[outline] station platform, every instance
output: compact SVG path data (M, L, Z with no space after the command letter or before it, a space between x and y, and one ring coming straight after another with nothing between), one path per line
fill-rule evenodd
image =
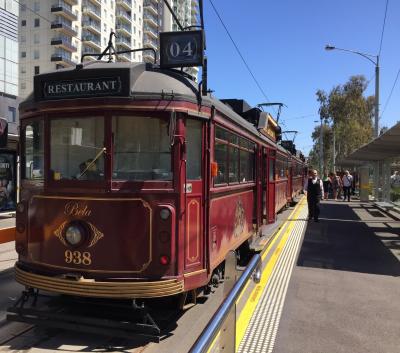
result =
M17 258L17 254L15 250L15 217L13 213L0 213L0 272L12 268Z
M307 221L307 202L303 199L288 218L277 237L275 248L270 253L270 258L264 265L261 283L249 294L238 318L236 342L237 352L244 353L264 352L285 353L381 352L390 353L400 352L400 223L398 219L380 210L370 203L334 201L322 201L320 222Z

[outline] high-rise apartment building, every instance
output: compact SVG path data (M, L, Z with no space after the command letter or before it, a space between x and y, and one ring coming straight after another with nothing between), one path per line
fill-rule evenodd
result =
M19 59L20 63L19 78L19 92L21 98L25 98L33 89L33 75L66 67L70 67L80 62L82 54L93 54L93 56L85 56L84 60L94 60L107 46L111 31L116 32L115 47L116 51L123 51L145 47L153 48L157 53L159 49L159 32L176 30L178 29L172 17L163 0L19 0L20 6L19 29ZM190 26L197 23L198 4L197 0L168 0L184 26ZM154 62L154 53L150 51L127 53L119 55L119 61L139 61ZM198 68L189 68L190 73L196 77Z
M162 31L162 19L164 8L163 0L144 0L143 3L143 47L147 47L152 48L158 53L159 45L159 32ZM155 57L153 51L143 51L143 57L144 61L149 62L154 62Z
M9 133L13 134L17 134L18 114L18 33L18 4L13 0L0 0L0 117L6 118L9 123Z
M171 6L180 22L183 27L195 26L199 24L198 17L199 7L198 0L168 0ZM163 31L179 31L180 29L174 20L170 12L166 9L164 13L164 18Z
M28 0L19 0L21 5L19 22L20 62L20 96L24 99L33 89L33 75L61 68L73 66L80 62L82 54L100 54L108 45L110 32L115 32L117 36L115 40L115 47L117 51L129 50L142 47L143 7L143 0L38 0L34 1ZM143 53L126 53L119 56L120 61L141 61ZM84 57L84 60L95 60L95 56Z

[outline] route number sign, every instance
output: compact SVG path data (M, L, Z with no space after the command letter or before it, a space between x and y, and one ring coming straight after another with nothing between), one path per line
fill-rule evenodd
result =
M203 33L200 29L195 31L173 32L160 32L160 66L163 68L181 67L202 66L203 64L203 56L204 50Z

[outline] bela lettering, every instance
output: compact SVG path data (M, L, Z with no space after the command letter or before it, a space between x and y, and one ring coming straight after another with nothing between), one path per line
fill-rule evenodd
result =
M82 217L89 216L90 216L92 212L87 205L81 204L78 202L68 202L65 206L64 210L64 214L68 216Z

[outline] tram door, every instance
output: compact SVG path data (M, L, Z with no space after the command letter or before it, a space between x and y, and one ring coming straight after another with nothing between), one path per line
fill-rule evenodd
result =
M275 222L275 167L276 151L271 149L269 149L267 154L268 176L268 185L267 190L268 190L267 194L268 204L267 210L268 208L268 223L272 223Z
M186 171L185 202L186 206L185 219L185 260L184 262L185 272L191 272L204 268L204 255L204 227L203 222L204 216L203 203L204 205L203 192L203 147L203 122L187 118L186 123Z
M268 206L268 177L269 179L268 172L268 160L267 149L263 147L262 160L262 215L261 220L262 218L262 223L268 223L268 216L267 212Z

